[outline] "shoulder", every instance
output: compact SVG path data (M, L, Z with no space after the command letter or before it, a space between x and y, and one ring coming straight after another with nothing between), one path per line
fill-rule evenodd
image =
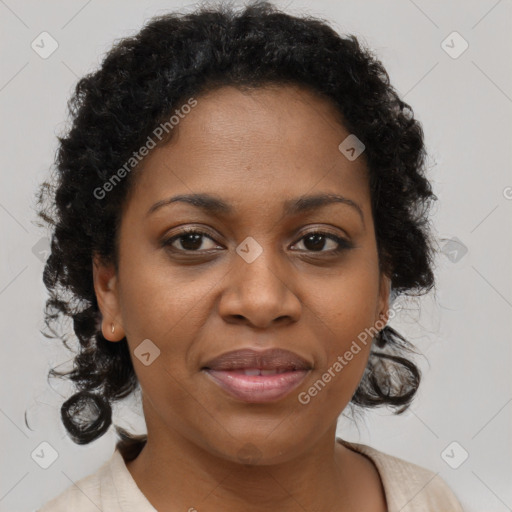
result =
M132 477L126 465L125 458L117 447L111 457L94 473L71 485L55 498L42 506L37 512L120 512L124 511L149 512L157 512L141 491Z
M98 512L98 510L104 510L102 506L105 501L108 497L109 487L108 483L111 478L110 469L114 455L112 458L103 464L96 472L81 479L69 486L57 496L43 505L37 512L68 512L71 510L74 512Z
M385 453L363 444L351 443L338 439L344 445L368 457L375 465L380 475L388 503L389 512L437 512L441 510L445 512L463 512L461 505L453 492L439 474L412 463Z

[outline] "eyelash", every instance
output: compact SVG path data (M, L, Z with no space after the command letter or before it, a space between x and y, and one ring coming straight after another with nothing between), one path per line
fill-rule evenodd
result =
M354 247L352 243L342 238L330 233L318 230L319 231L312 231L304 234L298 241L302 240L308 236L313 235L321 235L331 240L335 241L338 245L337 249L326 251L307 251L308 253L312 253L336 255L346 250L352 249ZM172 247L172 243L177 240L191 234L201 235L215 242L215 241L210 235L210 234L197 228L189 228L183 230L179 233L169 238L162 241L162 246L170 249L174 252L187 253L195 253L200 254L205 251L195 250L189 250L179 249Z

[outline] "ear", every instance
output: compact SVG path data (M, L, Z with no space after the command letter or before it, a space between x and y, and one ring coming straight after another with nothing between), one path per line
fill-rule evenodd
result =
M377 307L375 323L379 322L379 324L383 326L378 330L380 330L387 324L389 317L389 299L391 287L391 279L387 275L382 272L380 276L379 291L378 307Z
M120 310L118 284L118 277L114 265L104 263L96 253L93 257L93 282L98 305L102 315L102 322L101 326L103 335L106 339L113 342L122 340L125 336Z

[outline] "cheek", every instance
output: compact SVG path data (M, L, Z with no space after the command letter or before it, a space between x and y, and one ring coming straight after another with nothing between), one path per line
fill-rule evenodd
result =
M317 337L321 343L321 349L317 351L318 357L317 365L303 394L299 399L300 403L305 405L325 418L326 413L333 421L347 405L357 388L366 368L372 344L372 331L373 319L372 310L364 301L358 301L352 295L350 300L336 303L331 303L332 315L328 318L324 318L319 325L328 323L328 328L321 329L325 336Z
M208 314L207 305L208 293L218 279L207 274L200 275L191 267L180 269L173 268L158 261L154 264L148 263L141 265L137 261L151 261L138 258L135 252L132 257L125 259L120 267L120 302L123 325L132 352L142 340L149 339L159 347L163 355L181 353L186 350L186 341L194 338L194 334L206 320Z
M343 394L349 394L348 399L357 386L366 366L371 347L378 304L378 274L374 263L359 260L351 268L324 282L322 288L316 288L316 292L310 295L311 303L310 308L318 321L317 323L324 335L318 339L323 340L317 378L321 378L325 374L326 387L339 397ZM330 395L330 391L324 396Z
M198 333L207 320L207 312L205 294L209 287L200 280L180 279L168 271L164 272L149 271L139 268L131 273L123 288L123 320L127 339L136 375L144 392L151 400L157 409L168 409L168 403L180 404L179 408L191 408L190 393L183 384L189 377L189 370L186 365L192 341L198 337ZM141 343L149 338L156 349L150 343L148 352L158 354L148 366L139 358Z
M379 278L377 264L360 258L356 255L353 264L344 266L339 273L330 276L319 285L314 287L314 291L309 294L311 303L318 318L322 320L332 332L338 342L332 345L341 350L348 340L356 338L363 331L373 325L379 301Z

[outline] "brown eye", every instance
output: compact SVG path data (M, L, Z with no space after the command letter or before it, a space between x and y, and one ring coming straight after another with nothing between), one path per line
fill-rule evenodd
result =
M346 249L352 248L354 246L349 242L342 238L332 234L319 231L311 232L303 236L300 240L302 241L306 251L311 252L338 253ZM327 250L323 250L327 247Z
M185 230L162 242L162 246L170 247L174 250L185 252L201 252L201 250L209 250L219 246L214 244L214 247L204 247L204 239L206 238L211 241L214 242L214 241L209 234L198 230Z

